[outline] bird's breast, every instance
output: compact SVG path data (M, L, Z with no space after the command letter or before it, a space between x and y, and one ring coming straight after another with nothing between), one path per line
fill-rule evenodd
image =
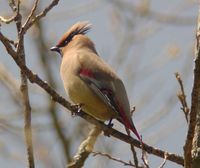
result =
M70 75L67 77L62 77L64 80L64 86L66 91L67 91L70 98L75 104L83 104L82 109L87 113L98 119L103 121L108 120L112 118L116 118L117 116L116 112L115 112L104 102L93 92L87 84L82 79L75 75Z

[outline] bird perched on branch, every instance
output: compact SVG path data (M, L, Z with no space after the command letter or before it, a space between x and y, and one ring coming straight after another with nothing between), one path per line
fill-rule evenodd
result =
M142 140L136 129L133 123L131 116L130 107L126 91L123 83L121 79L119 78L111 67L101 59L96 50L94 44L85 34L90 30L91 26L88 22L78 22L71 27L63 36L57 44L57 45L51 48L51 51L55 51L59 53L62 57L62 61L60 69L60 74L64 84L65 90L67 91L70 98L75 104L82 104L81 109L85 111L85 112L99 120L104 121L108 120L113 121L111 120L115 118L124 124L125 128L132 131L136 135L139 140Z

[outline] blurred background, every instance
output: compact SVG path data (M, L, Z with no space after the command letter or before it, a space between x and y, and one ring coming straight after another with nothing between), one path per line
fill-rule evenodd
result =
M137 106L133 116L133 120L145 143L169 152L183 155L183 147L187 130L187 124L176 93L181 89L173 73L179 72L183 80L189 106L193 79L193 64L196 22L198 13L198 5L197 0L176 0L172 1L162 0L88 0L64 1L60 0L59 4L52 9L48 14L28 31L25 37L25 48L27 65L36 73L50 84L63 96L68 99L63 88L59 73L61 58L55 53L50 52L49 48L55 44L69 27L78 21L89 21L93 26L88 35L94 42L100 56L113 67L123 80L127 90L131 106ZM72 158L76 152L80 143L85 139L92 126L79 117L73 117L61 106L53 102L49 96L35 84L29 84L32 117L34 149L36 167L41 168L46 167L53 168L64 167ZM22 101L19 88L20 84L20 73L19 69L0 42L0 163L0 167L9 168L13 167L18 168L26 166L26 149L23 130L24 121ZM129 145L118 140L101 135L98 139L94 150L103 152L126 161L132 160L132 154ZM101 156L91 156L87 160L84 167L94 167L99 168L112 167L119 168L125 166ZM16 27L14 23L1 26L1 31L11 39L16 40ZM13 16L7 0L0 0L0 15L6 17ZM34 1L28 0L22 0L21 10L25 19L29 13ZM150 167L158 167L164 160L152 155L148 155ZM40 1L37 12L42 11L51 1ZM114 122L114 128L123 132L126 132L121 124ZM167 161L165 168L178 168L177 164ZM142 155L139 151L138 155L139 161Z

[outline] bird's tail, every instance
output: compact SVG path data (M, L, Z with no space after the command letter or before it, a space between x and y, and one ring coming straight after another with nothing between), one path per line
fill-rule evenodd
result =
M128 128L135 134L139 141L142 141L141 137L138 132L133 123L132 121L132 123L128 125ZM125 126L126 126L126 125L125 124Z
M137 130L135 127L135 126L132 120L130 118L130 120L124 115L123 114L121 119L122 121L119 120L126 128L130 130L135 134L139 141L142 141L142 139Z

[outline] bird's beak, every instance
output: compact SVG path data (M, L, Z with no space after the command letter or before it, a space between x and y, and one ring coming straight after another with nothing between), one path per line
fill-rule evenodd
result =
M60 48L56 46L54 46L50 48L51 51L55 51L59 53L61 55L62 55L61 52Z

